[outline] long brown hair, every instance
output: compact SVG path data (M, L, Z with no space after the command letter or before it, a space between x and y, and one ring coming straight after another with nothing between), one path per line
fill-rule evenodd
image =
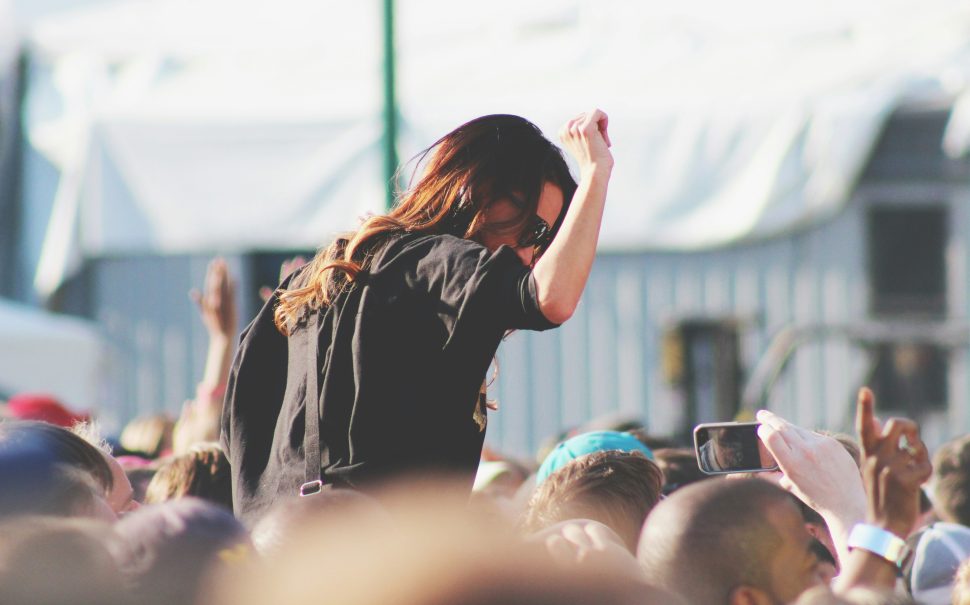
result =
M541 131L526 119L512 115L489 115L467 122L441 138L415 158L415 175L424 164L422 176L399 196L398 202L389 213L366 218L357 232L345 233L319 252L291 289L281 292L274 317L277 328L286 335L309 310L327 306L343 291L369 270L372 259L392 237L406 233L447 234L466 239L476 239L485 230L520 231L525 221L535 214L543 185L549 181L563 191L563 208L552 230L553 236L558 230L576 188L560 150L542 135ZM486 224L483 214L490 204L501 199L515 199L519 212L511 221L495 224Z

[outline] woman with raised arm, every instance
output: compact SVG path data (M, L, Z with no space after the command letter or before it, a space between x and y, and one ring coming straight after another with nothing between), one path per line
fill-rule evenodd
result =
M243 334L230 377L223 419L223 444L232 466L235 512L250 522L279 495L311 494L329 486L359 488L400 473L451 472L467 478L470 487L480 457L486 423L484 378L503 335L514 329L545 330L567 321L577 306L593 262L612 163L606 114L596 109L570 120L560 131L561 142L578 163L580 180L574 182L560 151L529 121L512 115L491 115L472 120L444 136L419 156L423 172L388 214L367 218L356 232L344 234L283 282Z

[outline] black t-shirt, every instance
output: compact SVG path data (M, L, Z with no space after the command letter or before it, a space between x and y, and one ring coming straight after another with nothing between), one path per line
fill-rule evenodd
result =
M318 340L321 464L324 483L363 489L375 481L404 472L447 470L465 475L471 484L480 456L485 430L474 420L485 375L504 334L511 329L541 330L556 327L539 312L533 275L511 248L503 247L492 253L478 243L450 236L406 235L391 240L374 258L370 271L318 313ZM298 325L287 339L273 325L274 296L242 334L228 383L221 439L232 468L234 512L250 523L278 496L296 494L304 479L304 411L308 360L306 324Z

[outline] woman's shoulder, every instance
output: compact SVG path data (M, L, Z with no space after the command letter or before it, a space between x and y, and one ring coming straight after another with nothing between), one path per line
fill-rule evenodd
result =
M385 267L403 262L425 262L437 260L450 260L466 257L479 258L490 253L487 249L477 242L447 234L429 234L407 233L395 237L386 244L383 250L375 260L372 270L377 271Z

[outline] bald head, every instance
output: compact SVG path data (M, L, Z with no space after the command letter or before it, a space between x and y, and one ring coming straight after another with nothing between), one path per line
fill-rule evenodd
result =
M806 545L808 537L800 523L800 515L787 492L768 482L758 479L704 481L684 487L659 504L645 521L637 553L651 583L679 593L691 603L713 605L730 603L732 590L740 585L751 586L772 594L774 560L788 540L798 542L803 531ZM797 557L800 546L793 543L793 555Z

